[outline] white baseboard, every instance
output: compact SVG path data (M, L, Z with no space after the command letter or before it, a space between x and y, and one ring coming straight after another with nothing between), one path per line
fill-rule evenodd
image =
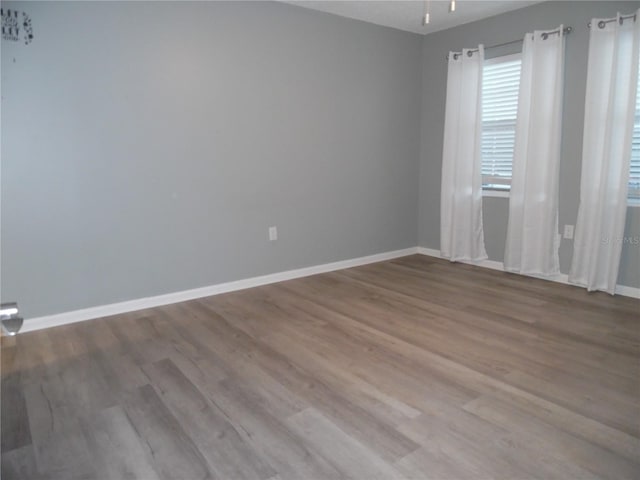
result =
M621 295L629 297L636 298L640 299L640 288L632 287L618 284L616 287L615 293Z
M99 306L57 314L38 317L25 320L21 332L22 333L88 320L125 313L225 293L298 278L364 265L401 257L418 253L418 247L404 249L362 257L308 267L218 284L194 289Z
M234 281L188 290L99 306L57 314L38 317L25 320L21 333L33 331L88 320L146 309L254 287L359 266L415 254L420 254L434 257L442 258L438 250L422 247L414 247L405 249L308 267ZM616 294L640 299L640 288L618 285L616 289ZM502 262L486 260L473 264L481 267L504 271ZM569 285L568 276L563 274L552 281Z
M640 299L640 288L638 288L622 285L616 285L616 294L619 295ZM503 271L505 270L502 262L490 260L485 260L480 262L469 262L469 263L480 267ZM440 258L442 258L440 251L424 247L418 247L417 250L419 254ZM548 279L547 280L563 284L574 286L578 288L583 288L576 285L569 283L567 274L561 274L556 277Z

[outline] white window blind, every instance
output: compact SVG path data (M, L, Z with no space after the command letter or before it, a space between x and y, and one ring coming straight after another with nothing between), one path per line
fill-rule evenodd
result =
M521 66L521 59L520 54L515 54L486 61L483 70L482 99L482 133L481 144L483 188L488 189L502 189L506 190L510 188L515 140L516 123Z
M636 109L633 134L632 143L632 148L630 172L628 194L628 198L633 199L640 199L640 74L638 77L636 103Z

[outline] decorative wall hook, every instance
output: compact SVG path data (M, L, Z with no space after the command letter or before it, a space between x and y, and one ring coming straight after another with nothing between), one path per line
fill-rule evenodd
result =
M32 41L34 37L33 33L32 22L28 14L14 9L5 9L0 9L1 17L2 39L10 41L20 41L22 38L27 46Z

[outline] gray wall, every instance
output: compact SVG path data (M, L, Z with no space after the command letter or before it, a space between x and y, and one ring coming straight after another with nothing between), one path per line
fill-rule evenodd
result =
M279 3L95 2L3 3L3 7L25 10L33 20L35 39L31 45L2 41L1 301L18 300L27 318L155 295L413 246L439 248L439 200L447 51L483 43L489 45L522 37L528 31L566 24L576 29L567 39L567 59L560 224L575 224L578 202L589 18L633 11L640 2L555 2L538 5L423 37ZM502 260L508 208L507 199L486 198L484 212L486 243L490 259ZM625 245L619 283L640 288L640 245ZM640 208L629 209L626 237L640 237ZM561 249L561 270L568 272L573 244L564 239ZM278 225L280 240L267 242L267 226ZM511 53L510 48L490 51L495 55Z
M617 11L629 13L640 7L640 2L548 2L425 36L423 42L423 72L422 125L420 167L419 245L439 250L440 200L440 186L447 66L445 56L449 50L457 50L482 43L487 46L522 38L525 33L537 29L550 29L561 24L574 27L573 33L567 36L562 155L560 175L560 204L559 217L561 229L564 224L575 224L578 210L584 109L588 46L588 21L595 17L613 17ZM491 260L503 261L508 212L508 198L485 198L483 211L486 249ZM625 236L631 241L624 246L619 277L619 284L640 287L640 245L637 240L640 236L640 207L629 207ZM563 239L560 250L561 271L568 274L571 261L573 241ZM519 52L521 45L488 50L487 57Z
M35 39L31 45L2 41L2 301L18 300L27 318L214 284L259 275L409 247L417 245L418 161L420 144L421 36L278 3L160 2L3 3L3 7L24 10L32 17ZM277 224L280 240L267 242L267 227Z

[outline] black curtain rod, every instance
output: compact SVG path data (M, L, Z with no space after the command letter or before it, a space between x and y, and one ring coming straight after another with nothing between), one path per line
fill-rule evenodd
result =
M509 45L523 42L525 38L520 39L484 47L485 50L497 48ZM552 31L547 32L543 32L541 36L545 41L549 35L559 34L561 30L557 29ZM563 32L564 35L570 34L574 29L570 26L564 27ZM468 56L471 56L473 53L478 51L477 47L476 49L471 49L467 51ZM454 53L454 60L458 58L461 53ZM449 54L447 54L446 58L449 59Z
M609 23L614 22L618 19L616 18L610 18L612 19L605 20L601 20L597 23L598 28L602 29ZM627 16L622 15L619 17L619 23L622 25L624 21L625 20L633 18L634 22L636 19L636 14L634 13L635 14L625 15ZM588 23L588 28L591 28L591 22Z

